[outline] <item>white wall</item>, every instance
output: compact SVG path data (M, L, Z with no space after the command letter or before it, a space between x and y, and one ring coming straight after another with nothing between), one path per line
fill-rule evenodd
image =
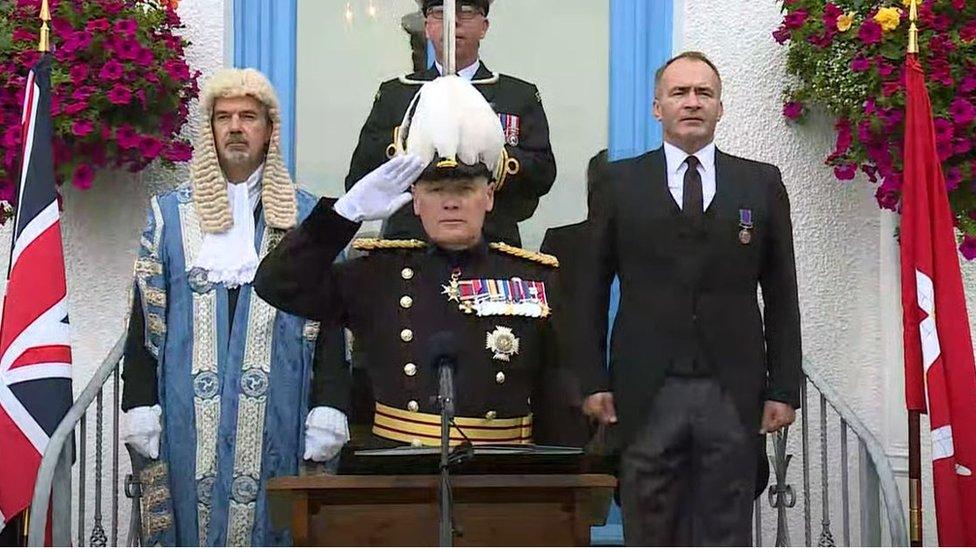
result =
M550 124L551 138L559 172L553 190L544 198L535 216L521 226L525 246L537 248L547 227L573 222L585 217L585 167L590 157L607 144L608 56L608 2L604 0L534 0L530 2L496 2L490 13L491 26L482 47L482 57L491 69L531 81L539 87ZM362 126L373 103L374 94L380 82L411 70L408 37L400 26L400 17L418 9L414 0L329 2L299 0L298 6L297 179L315 192L338 197ZM375 19L367 15L370 4L378 9ZM351 22L346 18L346 3L353 15Z
M73 359L73 385L75 396L82 391L105 356L124 330L127 300L139 235L145 222L149 197L154 193L174 187L186 178L186 169L167 170L154 166L138 175L105 172L99 175L91 190L80 191L68 185L62 188L64 203L62 226L65 247ZM204 79L224 64L224 0L193 0L181 2L178 11L186 27L182 34L193 43L186 51L191 70L202 70ZM112 391L109 383L105 396L106 449L104 453L103 524L106 528L111 515L110 486L111 449ZM0 231L0 267L6 273L12 226L9 222ZM86 543L91 532L94 495L93 477L89 476L86 487L87 519L84 531ZM125 526L128 522L128 502L120 494L120 543L125 544ZM90 436L87 452L89 471L93 471L95 457L93 440ZM120 482L129 471L128 457L122 448ZM94 405L89 414L89 434L93 435L94 427ZM186 135L195 135L196 119L186 131Z

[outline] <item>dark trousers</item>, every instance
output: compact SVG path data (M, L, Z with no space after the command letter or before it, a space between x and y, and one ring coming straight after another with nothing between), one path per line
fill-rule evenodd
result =
M644 546L752 546L751 521L756 471L756 432L750 432L742 423L731 398L712 377L668 377L649 410L645 423L622 454L620 488L625 544Z

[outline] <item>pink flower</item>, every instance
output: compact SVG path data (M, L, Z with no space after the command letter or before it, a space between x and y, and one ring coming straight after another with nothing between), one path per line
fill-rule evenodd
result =
M102 7L108 15L113 15L117 13L123 9L124 5L121 1L117 0L111 0L102 2Z
M147 82L155 84L160 84L160 78L156 72L151 71L144 74L143 77Z
M954 120L957 127L963 128L969 125L976 117L976 107L971 103L962 97L958 97L950 103L949 112Z
M795 101L789 101L784 104L783 109L783 116L790 120L797 120L802 116L803 112L803 107L802 103Z
M937 52L943 55L954 51L957 49L954 41L947 35L940 34L932 37L928 47L930 51Z
M136 21L132 19L123 19L115 22L113 26L115 32L126 36L127 37L132 38L138 28L138 25Z
M159 156L163 148L163 143L158 139L152 136L143 136L139 142L139 148L141 155L147 159L154 159Z
M52 18L51 25L52 35L64 37L68 36L74 32L74 28L69 21L63 18L56 16Z
M976 77L972 76L971 72L965 76L959 86L959 91L963 93L970 93L976 90ZM967 68L967 71L972 71L974 68Z
M86 25L86 29L90 32L97 32L106 31L110 28L110 24L108 20L104 18L100 18L98 19L90 20Z
M875 44L881 41L883 35L881 26L871 18L868 18L861 24L858 35L860 39L864 44L869 45Z
M126 125L122 125L117 130L115 136L117 142L120 148L127 149L138 148L140 144L140 138L130 126Z
M155 57L151 49L145 48L141 48L138 53L135 60L136 64L140 66L145 67L149 66L155 61Z
M791 36L791 31L785 27L782 26L772 33L774 40L779 44L783 44L789 40Z
M78 165L73 174L72 179L72 184L77 188L85 190L90 188L94 179L94 173L91 167L86 162Z
M163 65L164 69L172 80L181 81L188 79L190 77L189 68L181 59L170 59L165 61Z
M847 165L837 166L834 169L835 177L839 180L853 180L856 174L857 166L853 164L845 164Z
M62 50L69 53L73 53L79 50L85 49L91 44L92 37L91 33L84 31L76 31L68 35L62 46Z
M933 122L936 134L937 141L950 141L953 139L955 131L955 125L950 121L941 117L936 117Z
M14 28L12 35L12 40L16 42L20 41L33 42L37 41L38 37L36 34L21 27Z
M958 11L965 9L966 4L966 0L952 0L952 4L954 8Z
M898 81L887 81L882 84L882 93L885 97L889 97L899 92L903 88L903 84Z
M109 91L107 95L108 100L113 104L118 105L124 105L130 103L132 99L132 93L129 87L120 84L116 84Z
M880 56L876 58L875 63L878 69L879 75L883 78L887 78L891 76L895 71L895 67L888 63L883 62Z
M89 105L87 101L78 101L67 104L63 109L64 113L70 116L76 115L86 110Z
M128 39L127 40L115 41L113 45L114 50L120 59L127 60L135 60L137 57L141 48L140 44L136 40Z
M783 25L788 29L793 30L797 29L803 26L808 17L808 10L800 9L795 11L788 13L784 19Z
M17 148L20 143L21 130L21 126L12 125L7 128L3 135L1 142L3 144L3 148L11 150Z
M976 259L976 238L970 235L966 235L963 240L962 244L960 245L959 249L961 253L965 259L970 260Z
M968 136L953 140L953 154L958 155L964 155L968 153L972 150L972 144Z
M853 140L852 129L850 121L846 119L840 119L835 125L835 129L837 133L835 147L834 155L840 156L846 153L849 149Z
M91 133L94 129L94 125L90 120L84 119L80 119L72 123L71 130L72 134L78 137L85 137Z
M828 2L824 7L822 20L826 29L837 29L837 20L844 12L837 6L831 2Z
M946 185L946 190L949 192L955 191L959 186L962 180L962 175L961 171L958 167L954 167L949 169L945 175Z
M173 142L164 150L162 156L167 160L174 162L184 162L189 161L192 157L192 148L189 144L181 142Z
M124 66L114 59L110 59L102 67L99 73L99 78L103 80L112 81L118 80L122 75L124 71Z
M89 71L88 65L84 64L76 64L70 68L69 74L72 84L79 85L85 81L88 77Z
M824 34L812 34L807 37L807 42L814 46L822 49L830 46L833 40L833 34L829 32L825 32Z
M876 192L875 197L879 205L879 207L893 211L897 211L897 207L899 200L899 193L897 189L895 189L888 185L887 180L879 186Z
M976 40L976 19L968 23L959 30L960 39L966 42L971 42Z
M79 102L85 102L98 90L92 86L82 86L76 89L75 89L71 96L72 99Z
M851 70L854 72L864 72L870 69L871 65L871 61L866 57L862 54L858 54L852 59L851 64Z

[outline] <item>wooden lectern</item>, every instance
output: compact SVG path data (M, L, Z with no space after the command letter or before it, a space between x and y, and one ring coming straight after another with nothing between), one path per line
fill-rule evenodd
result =
M438 544L438 475L327 475L272 478L267 489L275 528L290 526L296 546L433 546ZM460 546L585 546L590 544L590 527L604 525L616 480L613 476L600 474L463 474L452 476L455 529L454 544Z

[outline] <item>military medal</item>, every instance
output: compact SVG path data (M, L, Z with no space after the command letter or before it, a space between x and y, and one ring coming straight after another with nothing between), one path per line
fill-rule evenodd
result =
M509 362L512 355L518 354L519 350L519 338L516 337L510 328L501 326L496 326L495 330L487 334L486 343L486 349L493 353L493 359Z
M504 135L506 144L513 147L518 146L520 133L520 116L509 114L498 114L503 127Z
M520 316L542 318L550 314L544 283L540 281L526 281L519 278L510 279L480 279L452 280L453 285L444 285L444 293L452 301L458 302L460 311L479 316Z
M460 296L458 279L460 274L459 270L455 269L452 273L450 281L447 285L442 285L443 290L442 295L448 296L448 300L454 302L460 302Z
M752 221L752 213L751 209L739 209L739 224L740 228L739 235L739 240L741 244L746 245L750 244L752 237L753 222Z

